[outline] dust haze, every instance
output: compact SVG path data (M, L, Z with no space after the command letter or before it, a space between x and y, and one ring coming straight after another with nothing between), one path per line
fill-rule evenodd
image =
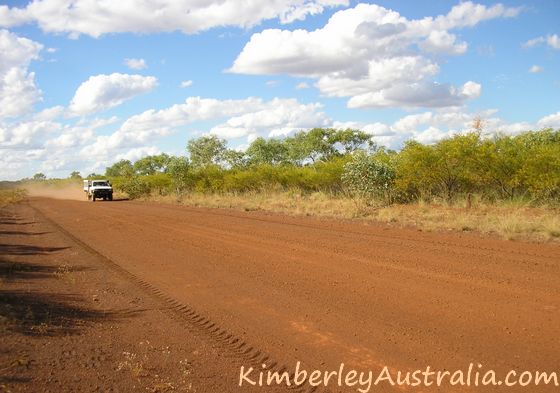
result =
M43 197L55 199L72 200L87 201L86 195L81 184L77 183L75 184L58 185L42 184L29 184L24 187L30 197Z

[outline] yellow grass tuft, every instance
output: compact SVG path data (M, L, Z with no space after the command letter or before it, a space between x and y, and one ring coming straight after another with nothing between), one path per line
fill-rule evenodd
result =
M19 202L24 199L26 195L26 191L21 189L7 189L3 190L0 190L0 209L10 204Z

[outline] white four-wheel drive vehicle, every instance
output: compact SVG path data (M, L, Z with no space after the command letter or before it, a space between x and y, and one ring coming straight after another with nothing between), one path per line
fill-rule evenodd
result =
M109 181L105 180L83 180L83 189L86 194L88 200L94 200L101 198L104 200L113 200L113 189Z

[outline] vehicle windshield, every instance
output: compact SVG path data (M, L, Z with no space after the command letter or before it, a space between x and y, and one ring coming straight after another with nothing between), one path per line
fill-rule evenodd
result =
M97 182L93 182L93 186L109 186L108 182L104 181L95 181Z

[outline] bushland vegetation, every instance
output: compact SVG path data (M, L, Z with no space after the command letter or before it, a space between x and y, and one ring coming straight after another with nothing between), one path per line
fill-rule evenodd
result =
M436 202L451 204L461 201L471 204L475 201L489 203L520 201L534 206L538 205L557 206L560 201L560 130L549 129L525 132L514 136L502 135L485 138L480 130L454 136L429 145L409 140L399 152L377 146L369 135L359 130L340 130L316 128L284 139L268 139L256 138L245 151L230 150L225 141L214 136L205 136L188 142L185 156L171 156L164 154L145 157L135 162L122 160L107 168L105 175L113 181L115 187L135 198L156 194L181 196L195 192L205 194L236 194L277 191L287 191L305 194L321 192L337 197L346 197L368 206L383 206L397 203Z
M363 218L427 229L491 232L509 238L560 239L560 130L546 129L511 135L487 135L477 126L474 131L457 135L430 145L408 140L400 151L395 151L376 145L371 136L359 130L341 130L317 128L282 139L257 138L243 152L229 148L225 141L212 135L187 141L185 155L173 156L162 154L145 157L137 161L120 160L107 168L104 174L90 174L84 178L109 178L121 196L209 207L221 207L347 218ZM23 183L81 187L81 174L72 171L68 179L47 179L41 172Z

